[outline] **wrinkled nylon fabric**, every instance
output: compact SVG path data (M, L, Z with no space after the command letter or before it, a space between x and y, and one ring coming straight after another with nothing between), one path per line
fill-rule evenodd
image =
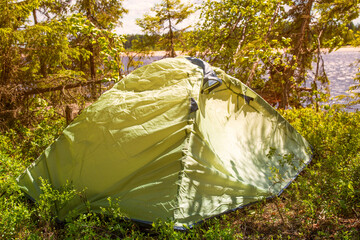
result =
M121 210L130 218L145 222L153 222L158 218L175 221L175 226L191 225L202 220L261 199L278 194L310 160L309 144L297 131L260 97L238 80L227 75L221 69L214 69L222 84L205 95L201 93L204 74L203 69L184 58L174 58L161 60L135 70L85 110L65 129L63 134L17 179L21 189L36 201L41 193L40 177L48 180L54 188L60 188L69 180L78 191L84 190L87 199L75 198L56 211L60 220L64 219L70 211L87 212L87 207L84 200L89 202L92 210L97 211L109 205L108 198L118 199ZM198 110L192 111L191 106L196 101ZM284 156L292 156L290 162L284 160ZM278 169L278 174L274 175L274 168Z

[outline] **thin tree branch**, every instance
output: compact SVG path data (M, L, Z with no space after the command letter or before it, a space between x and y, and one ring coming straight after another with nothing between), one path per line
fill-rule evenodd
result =
M275 22L276 18L277 15L281 5L280 2L279 2L276 7L276 9L271 20L269 27L266 34L264 38L264 43L266 43L269 37L271 31ZM246 83L249 87L251 87L252 81L255 74L255 72L260 61L260 59L257 55L257 60L255 61L253 65L250 73Z
M80 87L89 85L94 84L100 83L103 81L101 80L94 80L96 81L92 81L84 82L74 83L63 85L58 86L54 87L42 88L35 88L28 91L25 91L19 94L20 95L26 96L34 94L39 94L48 92L59 91L66 89L70 89Z

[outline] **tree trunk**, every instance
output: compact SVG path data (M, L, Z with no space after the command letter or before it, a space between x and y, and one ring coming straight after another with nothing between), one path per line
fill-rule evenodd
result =
M174 32L173 34L171 19L170 13L169 11L167 17L168 21L169 33L170 47L168 51L169 51L169 56L172 57L176 57L176 54L174 48ZM167 8L169 7L169 1L167 0ZM169 9L166 10L170 11L169 10Z
M93 36L91 35L88 39L88 49L91 54L90 53L89 61L90 79L91 83L96 81L96 74L95 57L95 53L93 43L92 45ZM92 17L91 10L91 1L87 0L86 3L86 16L89 21L96 25L94 22L94 18ZM93 99L96 99L97 97L97 85L94 83L91 86L91 95Z
M295 78L296 71L292 67L297 64L297 69L306 68L303 64L303 58L307 51L306 44L309 40L308 39L308 31L310 24L311 15L311 11L313 6L314 0L309 0L302 11L301 18L301 23L300 32L297 34L298 38L293 38L293 42L295 42L295 45L291 54L293 56L290 61L289 66L285 70L283 75L284 89L282 89L283 94L282 99L282 103L279 105L286 109L289 105L290 87L291 83L290 80L293 76L295 83L300 83L300 77L297 81ZM305 47L306 49L304 49L304 45Z
M66 121L67 125L70 124L73 119L73 117L72 108L68 105L66 105L65 111Z
M289 105L289 98L290 86L289 86L290 84L288 80L286 79L284 79L284 83L282 85L282 96L280 104L280 108L286 109Z
M171 21L170 17L170 15L168 19L169 25L169 33L170 47L169 51L170 53L170 57L176 57L176 54L174 48L174 33L173 33Z
M93 82L97 81L96 80L96 71L95 60L95 56L94 58L95 53L93 45L91 42L91 39L89 39L89 50L91 53L89 59L90 77L90 81ZM97 95L97 85L98 84L94 83L91 86L91 92L92 98L96 99Z
M33 16L35 26L37 24L38 24L37 16L36 11L36 9L33 10Z

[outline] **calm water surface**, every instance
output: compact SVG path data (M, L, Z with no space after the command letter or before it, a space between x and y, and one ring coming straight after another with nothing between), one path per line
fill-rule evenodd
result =
M336 96L348 94L349 87L360 83L353 81L359 71L359 66L356 62L360 60L360 49L348 48L343 48L329 54L323 55L323 57L325 64L325 70L330 81L330 95L331 97L330 104L337 103L344 103L346 102L341 102L336 99ZM355 106L351 106L348 110L360 110L360 105Z

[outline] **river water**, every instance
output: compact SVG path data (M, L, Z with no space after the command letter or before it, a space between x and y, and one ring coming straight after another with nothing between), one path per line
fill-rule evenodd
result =
M346 101L341 101L336 99L336 96L348 94L349 87L360 83L353 81L359 71L359 66L356 61L360 61L360 48L342 48L338 50L329 54L323 55L325 66L325 70L327 74L328 78L330 82L330 105L336 103L346 103ZM360 104L346 108L350 111L360 110Z

